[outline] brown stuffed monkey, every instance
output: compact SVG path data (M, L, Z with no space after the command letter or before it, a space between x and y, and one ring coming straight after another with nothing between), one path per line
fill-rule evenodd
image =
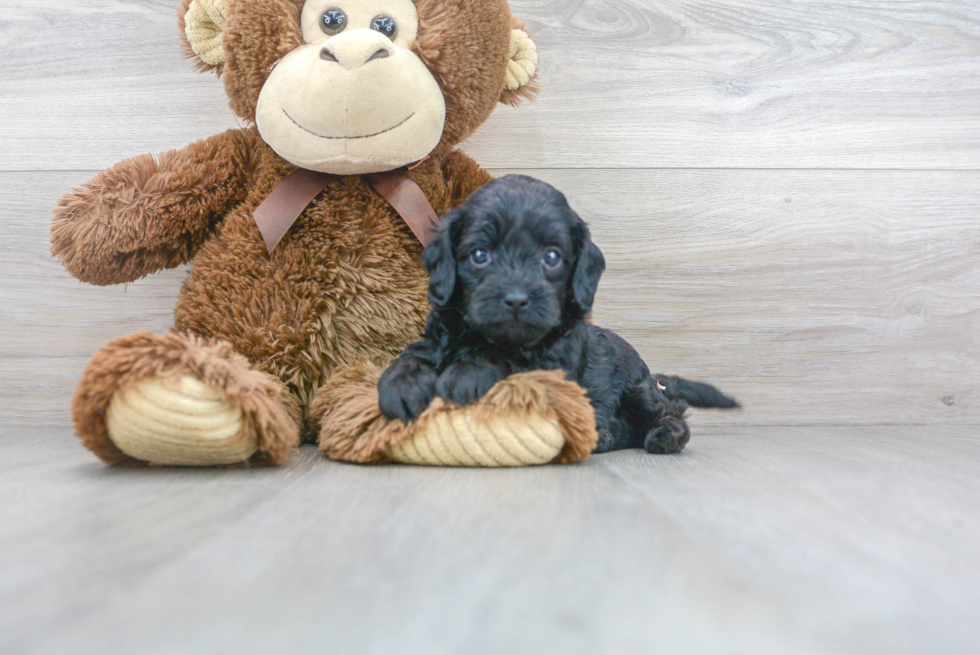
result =
M99 285L125 283L194 260L178 300L173 331L160 336L142 333L110 341L88 364L73 399L72 413L77 435L104 462L183 465L282 464L303 438L315 439L332 458L360 462L392 460L463 465L514 465L583 459L595 444L591 410L582 390L553 373L526 374L502 381L485 399L463 410L437 402L411 425L386 423L377 409L376 383L381 367L419 337L428 309L426 272L421 262L422 244L391 201L370 182L370 175L393 171L410 181L439 216L460 204L491 176L455 147L485 121L498 102L514 103L533 94L536 57L533 44L511 15L507 0L182 0L178 13L188 55L222 77L232 110L248 124L159 156L143 155L117 164L60 201L52 226L52 251L79 280ZM289 180L312 174L318 185L274 238L259 226L258 212Z

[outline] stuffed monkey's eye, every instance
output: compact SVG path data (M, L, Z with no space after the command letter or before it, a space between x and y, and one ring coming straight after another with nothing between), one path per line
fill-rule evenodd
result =
M548 268L555 269L562 263L562 254L556 249L549 249L545 254L542 259L543 264Z
M394 38L397 28L396 24L392 18L383 15L379 15L372 20L371 29L377 31L391 39Z
M347 24L347 17L344 11L339 8L333 8L327 10L322 17L320 26L323 32L328 35L334 35L344 30Z
M470 260L474 267L481 269L486 268L490 263L492 259L490 252L484 249L478 248L473 251L470 255Z

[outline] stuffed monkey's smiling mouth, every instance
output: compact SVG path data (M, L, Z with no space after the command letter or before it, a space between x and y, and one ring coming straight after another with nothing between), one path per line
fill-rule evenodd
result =
M377 136L391 131L399 127L415 116L414 112L394 126L388 128L375 133L365 135L353 136L327 136L318 134L304 127L289 115L283 107L283 114L295 125L304 131L319 138L331 140L365 139Z

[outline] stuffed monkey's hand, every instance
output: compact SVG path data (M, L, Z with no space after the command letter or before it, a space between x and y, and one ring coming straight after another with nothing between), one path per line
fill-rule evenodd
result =
M436 394L446 400L461 406L465 406L484 396L495 383L501 379L502 375L498 367L485 362L470 360L455 363L451 365L439 376L436 386Z
M382 414L389 419L399 419L405 422L418 417L429 405L434 396L438 375L433 367L420 358L408 355L403 356L394 361L384 372L379 381L378 388L379 404Z
M135 241L139 226L119 219L125 211L126 197L131 198L136 194L112 182L110 172L102 174L84 186L61 199L51 229L51 250L53 255L60 257L62 263L72 275L84 282L101 285L136 279L136 275L128 275L122 270L127 266L121 254L135 252L139 248Z
M191 259L197 250L211 235L216 224L234 203L245 197L252 168L245 164L253 136L243 130L230 130L185 147L156 156L144 155L121 162L61 199L51 227L52 254L59 257L70 273L82 281L102 285L130 282L161 269L174 267Z

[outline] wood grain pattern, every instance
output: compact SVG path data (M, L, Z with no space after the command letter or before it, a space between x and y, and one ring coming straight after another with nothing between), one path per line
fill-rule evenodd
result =
M699 421L784 424L819 423L912 423L950 421L975 422L980 418L980 260L980 180L975 173L701 171L697 172L604 172L554 175L561 188L580 189L577 201L611 264L597 304L596 320L617 330L633 342L653 368L709 378L732 390L747 406L742 415L700 414Z
M938 439L923 440L919 427L750 428L701 431L680 456L653 456L634 451L598 456L583 465L515 470L468 470L354 466L330 463L309 448L281 470L110 470L87 456L63 428L29 431L0 439L0 497L20 499L0 505L0 649L5 653L430 653L761 653L869 653L966 655L980 648L975 609L980 601L980 509L980 442L975 429L933 428Z
M629 339L654 369L712 380L738 397L747 408L739 413L696 413L693 424L980 423L980 220L980 172L848 171L588 171L534 171L563 190L592 227L610 265L597 297L596 321ZM87 358L107 340L143 329L160 332L168 328L185 269L171 271L125 286L98 288L76 282L47 253L48 220L57 197L90 173L0 174L0 185L19 191L0 195L0 213L7 228L0 254L0 422L64 424L72 388Z
M522 167L526 153L534 153L535 166L592 168L598 161L607 167L832 168L978 168L980 137L980 5L969 0L903 2L868 0L773 2L765 0L576 0L513 2L514 12L528 19L542 50L544 92L540 107L501 115L497 126L507 134L519 132L528 149L509 154L499 165L492 132L479 132L471 145L496 166Z
M541 51L541 99L516 110L502 107L468 144L469 153L487 166L506 168L685 167L762 168L980 168L980 6L972 0L816 0L811 2L636 0L514 0L514 13L527 20ZM173 0L98 0L82 3L71 0L48 0L5 9L0 45L4 60L0 98L0 171L101 169L127 156L176 148L237 124L224 99L222 86L213 76L196 74L180 57Z

